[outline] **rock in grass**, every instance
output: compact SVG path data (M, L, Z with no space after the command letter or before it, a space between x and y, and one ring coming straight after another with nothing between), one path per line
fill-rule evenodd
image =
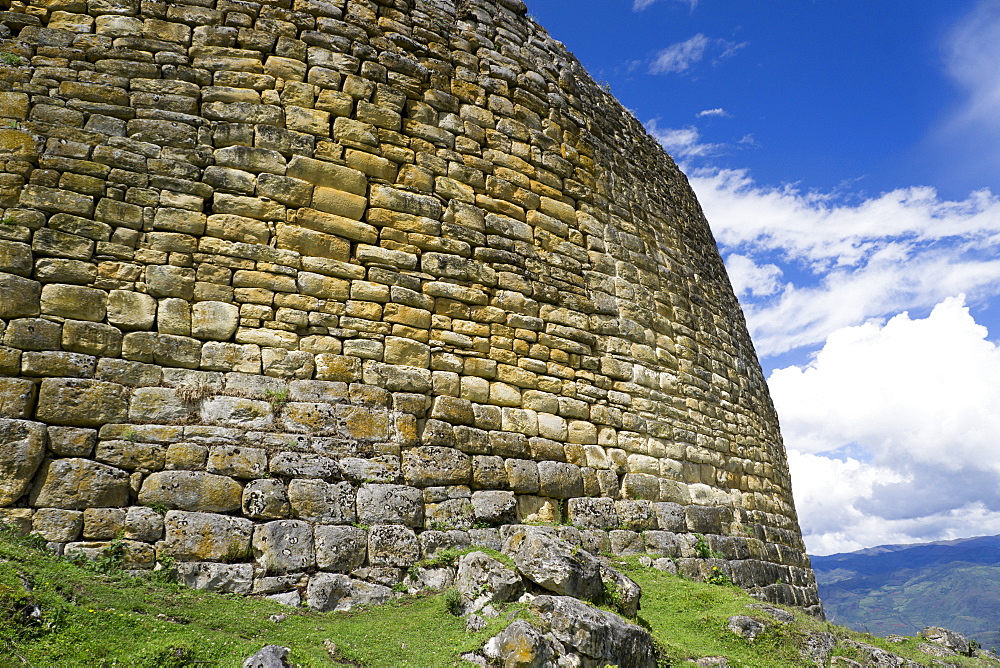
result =
M604 596L600 562L588 552L552 534L543 527L519 526L508 534L502 551L512 557L519 572L536 584L556 594L594 601L599 601Z
M291 665L286 658L291 650L287 647L275 645L267 645L259 651L245 660L242 664L243 668L290 668Z

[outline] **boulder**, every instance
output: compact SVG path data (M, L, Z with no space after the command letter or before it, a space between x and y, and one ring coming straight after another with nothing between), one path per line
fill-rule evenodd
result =
M503 552L512 557L520 573L536 584L557 594L599 602L603 596L603 586L600 563L593 555L555 536L543 527L517 526L510 531L504 543Z
M563 653L563 648L550 636L543 633L525 620L516 620L499 634L487 641L484 651L486 657L508 668L543 668L554 665L557 657Z
M306 603L309 607L319 611L348 611L358 606L383 604L393 597L393 591L387 587L354 579L346 575L327 573L319 573L310 579L306 593Z
M602 563L600 567L602 580L606 599L610 599L605 602L612 604L624 617L635 618L640 607L641 587L634 581L613 568Z
M735 615L728 618L727 623L728 629L735 634L752 642L767 629L765 624L748 616L742 615Z
M934 644L942 646L956 653L968 656L972 656L972 651L973 647L968 638L961 634L941 627L927 627L920 631L919 636Z
M649 632L637 625L628 623L619 616L593 607L571 597L563 596L538 596L531 602L530 610L540 617L549 632L569 649L591 659L625 668L655 668L657 662L653 639Z
M287 656L291 650L287 647L275 645L267 645L256 653L245 660L242 665L243 668L290 668L292 664L288 661Z
M483 552L472 552L461 557L458 562L455 586L462 598L464 613L475 612L492 602L506 602L516 600L524 591L522 580L514 570Z

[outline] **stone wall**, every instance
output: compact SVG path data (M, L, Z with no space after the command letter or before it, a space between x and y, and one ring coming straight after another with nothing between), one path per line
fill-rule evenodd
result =
M0 36L0 516L51 541L55 549L96 550L122 535L136 569L171 556L194 585L292 596L316 570L383 584L398 582L406 568L443 545L499 545L502 527L521 522L552 523L561 535L594 550L669 555L691 576L721 562L738 583L772 601L817 607L816 589L800 535L777 420L740 311L706 221L682 173L643 128L529 17L521 0L4 0Z

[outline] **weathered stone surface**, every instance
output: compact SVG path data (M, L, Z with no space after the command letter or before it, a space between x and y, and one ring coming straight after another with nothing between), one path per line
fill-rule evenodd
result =
M36 316L40 314L41 283L14 274L0 273L0 318L7 319Z
M179 581L189 587L224 593L250 594L253 576L253 564L226 564L210 562L181 562L176 565L177 576Z
M247 483L243 490L242 503L243 514L255 519L277 519L288 517L291 511L286 485L282 481L275 479L257 479Z
M279 520L255 526L252 542L254 556L258 565L270 573L285 573L310 569L316 564L316 554L314 548L312 527L308 522L297 520Z
M62 542L68 542L76 540L80 535L83 525L83 512L76 510L65 510L57 508L40 508L35 514L32 524L32 531L49 541Z
M590 658L625 668L652 668L657 665L656 654L651 635L642 627L626 622L616 615L592 607L574 598L563 596L539 596L532 601L530 609L539 616L554 636L568 647Z
M420 553L419 542L413 530L400 525L377 525L370 528L368 534L368 560L374 566L384 566L400 568L406 568L413 564L419 559Z
M392 590L388 587L353 579L345 575L326 573L320 573L310 579L306 594L306 604L312 609L324 612L329 611L349 611L359 606L376 605L389 601L392 597Z
M294 517L314 522L334 524L348 524L356 521L355 504L355 493L349 482L329 483L314 479L294 479L289 483L288 497Z
M126 389L122 385L101 381L85 379L43 379L38 400L37 419L53 424L86 427L97 427L107 423L125 421L127 409Z
M436 446L425 446L408 450L403 453L402 463L404 476L408 484L419 487L435 485L448 485L469 484L471 477L471 458L466 454L451 448Z
M482 552L471 552L461 557L458 562L455 586L462 598L463 607L466 614L480 610L487 604L495 602L506 602L515 600L525 591L520 577L513 569Z
M160 513L150 508L139 506L134 506L127 509L124 521L124 537L131 540L153 542L162 538L164 524L163 517Z
M49 507L69 509L82 509L96 507L119 507L125 505L129 494L128 475L125 471L106 465L79 458L68 458L42 462L30 496L31 505L38 507Z
M573 525L583 529L612 529L619 527L619 520L614 500L606 498L574 498L567 501L567 518Z
M287 658L291 650L290 648L276 645L267 645L244 661L242 665L243 668L290 668L291 664Z
M146 476L139 494L139 502L144 505L159 505L175 509L212 513L233 511L241 508L242 489L238 483L231 478L198 471L162 471Z
M204 561L219 562L242 561L251 557L251 540L253 525L251 521L243 518L207 513L172 510L167 512L164 522L165 530L164 539L156 544L159 553L181 561Z
M641 589L639 585L631 579L606 564L601 563L601 577L604 584L606 602L614 606L619 613L628 618L635 618L640 607Z
M314 532L314 541L317 566L320 570L347 573L352 571L362 566L366 558L368 538L364 529L352 526L316 525Z
M364 484L357 491L357 518L363 524L401 524L412 527L422 527L424 517L424 505L421 491L416 488L392 484Z
M0 506L8 506L18 499L28 490L34 475L45 454L46 434L45 428L36 423L22 420L0 419Z
M939 645L961 655L972 656L972 645L967 637L962 634L940 627L926 627L919 632L920 637L925 639L932 643Z
M516 498L513 492L498 490L491 490L487 491L477 491L472 494L471 501L474 515L477 522L492 525L511 524L516 522Z
M519 526L514 528L508 533L503 546L503 552L511 557L523 575L543 588L561 595L595 601L601 600L603 593L600 564L595 557L559 538L544 528L538 527Z
M518 668L543 668L557 664L558 657L565 655L565 650L560 643L538 629L526 620L516 620L499 634L488 641L484 651L488 657L501 663L505 666L514 666Z

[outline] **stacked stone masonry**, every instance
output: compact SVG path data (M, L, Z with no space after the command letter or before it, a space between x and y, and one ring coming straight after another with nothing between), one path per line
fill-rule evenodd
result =
M573 57L529 18L521 0L2 0L0 36L0 519L44 536L56 549L94 551L123 536L134 569L172 557L192 585L291 597L314 573L337 573L384 586L399 582L407 567L442 547L471 544L499 547L503 526L526 522L555 523L561 535L592 550L672 556L689 576L721 563L737 583L772 601L819 609L815 586L798 527L778 424L746 327L705 218L684 176L638 122L588 76ZM698 533L723 561L707 560Z

